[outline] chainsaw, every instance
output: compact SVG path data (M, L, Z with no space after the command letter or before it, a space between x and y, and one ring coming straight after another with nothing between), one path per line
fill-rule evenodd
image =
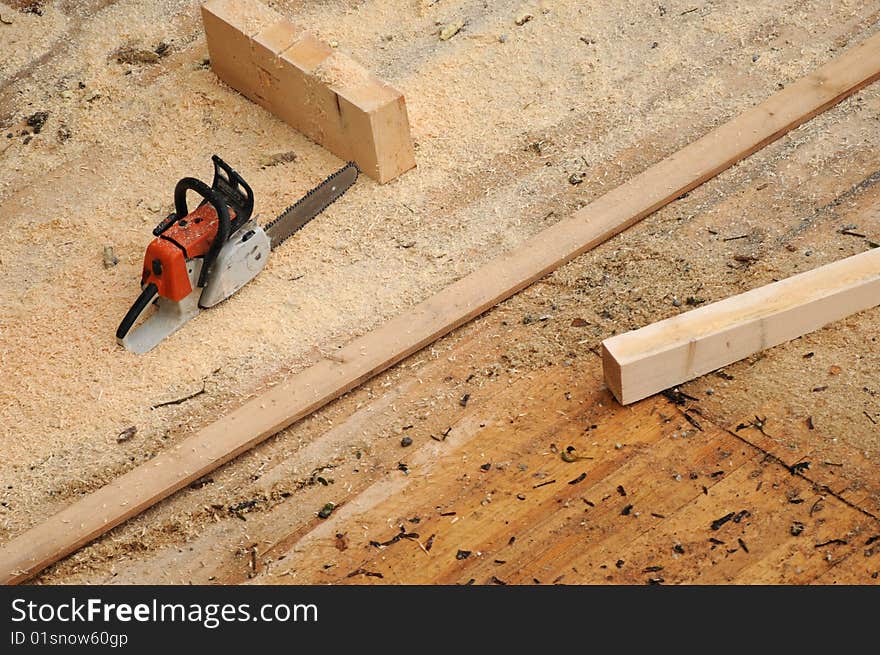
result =
M141 281L142 291L121 322L116 333L117 342L130 351L139 354L147 352L198 314L200 310L214 306L232 295L258 274L266 265L270 252L336 200L356 181L359 170L353 162L348 163L263 227L251 218L255 201L252 189L241 176L219 157L213 155L214 177L211 187L196 178L186 177L177 182L174 193L175 210L153 230L154 240L147 246ZM188 209L187 194L190 190L201 196L201 202L191 213ZM156 311L134 328L151 304L156 304Z

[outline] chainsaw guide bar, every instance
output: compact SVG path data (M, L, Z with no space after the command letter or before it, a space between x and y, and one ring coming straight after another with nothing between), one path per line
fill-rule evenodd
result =
M359 169L355 163L351 162L329 176L320 184L311 190L302 198L282 212L279 216L264 226L264 230L269 237L273 250L284 241L332 204L357 180Z

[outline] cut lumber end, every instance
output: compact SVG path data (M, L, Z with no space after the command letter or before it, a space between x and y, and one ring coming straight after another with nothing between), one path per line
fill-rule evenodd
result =
M213 70L221 80L342 159L354 161L363 172L381 183L389 182L416 165L404 95L347 55L332 48L257 0L209 0L202 5L203 21Z
M619 402L628 404L688 381L761 351L821 328L835 321L880 304L880 249L865 252L711 304L605 340L602 345L603 370L606 382Z
M352 158L364 172L383 184L394 179L404 172L416 166L414 151L410 135L407 111L403 94L386 84L376 80L355 88L342 89L337 92L341 118L348 131L358 133L360 138L352 143Z
M614 354L608 346L608 340L602 342L601 347L601 352L603 368L603 373L606 385L619 403L623 405L633 401L628 401L624 399L623 394L621 376L621 367Z

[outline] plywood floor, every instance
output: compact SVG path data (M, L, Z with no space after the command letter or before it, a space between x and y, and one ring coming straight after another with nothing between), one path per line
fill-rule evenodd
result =
M590 357L577 366L548 369L510 385L484 405L464 412L443 444L431 444L407 460L411 472L377 482L283 548L257 544L257 583L363 583L528 584L627 583L743 583L874 582L878 571L873 555L880 525L870 514L814 483L808 475L795 475L780 460L739 435L720 428L693 411L689 415L665 399L656 398L622 411L601 387L596 359Z
M853 489L827 477L828 463L806 450L792 450L774 438L772 413L759 428L720 427L698 401L680 395L658 396L622 409L602 384L599 357L590 353L488 383L487 355L517 332L495 311L430 363L418 364L415 379L394 382L379 399L368 402L312 442L311 449L340 448L347 453L291 483L289 459L259 472L260 491L248 501L203 508L216 519L183 544L113 563L114 573L96 580L120 582L306 584L361 584L796 583L877 583L880 524L872 506L877 490L876 476ZM365 453L357 448L371 440L371 426L390 420L398 427L383 438L388 451ZM843 463L842 469L859 461L858 453L839 453ZM328 504L334 505L328 516L316 516Z

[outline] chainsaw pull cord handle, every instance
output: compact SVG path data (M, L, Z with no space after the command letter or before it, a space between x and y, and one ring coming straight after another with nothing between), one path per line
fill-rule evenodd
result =
M150 304L158 292L158 288L156 284L151 282L146 286L123 318L116 332L116 337L118 341L123 340L139 317Z
M184 177L177 184L174 191L175 211L178 218L183 218L189 214L186 199L187 191L192 190L202 196L204 200L213 206L219 218L219 222L217 234L205 258L198 281L198 287L204 287L207 281L207 277L214 262L220 250L230 236L231 221L227 205L216 191L203 182L195 178Z

